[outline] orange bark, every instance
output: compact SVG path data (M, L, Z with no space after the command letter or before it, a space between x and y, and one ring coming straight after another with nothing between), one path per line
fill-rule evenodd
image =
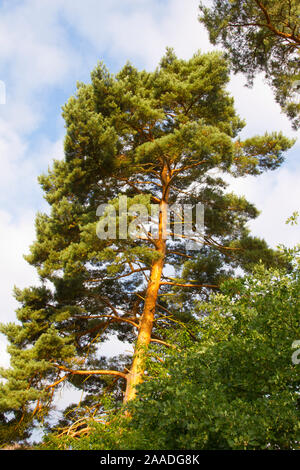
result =
M158 234L158 239L156 245L156 250L159 254L160 258L152 263L150 276L146 292L144 306L139 326L139 331L132 364L129 372L127 376L127 384L124 399L125 403L135 398L137 385L142 382L145 369L146 356L148 347L151 341L151 336L155 314L159 288L160 288L166 253L166 237L168 210L167 206L168 202L170 177L166 163L165 163L161 174L162 192L162 197L160 201L160 212Z

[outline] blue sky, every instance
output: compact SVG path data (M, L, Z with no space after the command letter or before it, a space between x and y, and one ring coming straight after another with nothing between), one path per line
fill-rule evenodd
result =
M173 47L179 57L188 58L199 49L205 52L212 49L207 33L197 20L199 0L2 0L0 4L0 78L6 85L6 105L0 105L0 232L1 236L0 253L0 293L2 301L1 321L13 321L16 305L11 293L14 284L24 287L37 281L35 271L21 258L34 238L34 215L39 210L47 210L36 177L46 171L54 158L63 158L64 125L61 115L61 107L75 90L77 81L88 81L91 71L98 61L104 61L111 72L117 72L128 59L139 68L154 69L167 46ZM284 220L299 208L300 190L299 141L288 154L286 162L280 169L257 178L249 178L231 182L233 190L246 195L261 211L261 215L251 226L255 234L265 237L270 244L275 246L279 243L294 244L299 241L299 227L286 227ZM289 122L275 102L271 91L259 76L251 90L244 87L245 79L239 75L232 78L229 88L235 98L237 111L248 123L243 135L261 134L266 131L281 130L287 135L297 137ZM2 343L0 354L4 354Z

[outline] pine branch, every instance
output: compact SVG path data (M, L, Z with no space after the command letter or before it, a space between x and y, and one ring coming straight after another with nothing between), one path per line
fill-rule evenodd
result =
M134 319L130 319L117 316L104 314L99 314L101 315L83 316L75 316L76 319L82 319L91 320L95 319L108 318L114 321L120 322L124 322L130 324L135 327L138 328L138 324L137 324L132 320ZM100 328L100 326L104 326L102 325L97 326L99 327L95 327L95 329ZM90 331L92 330L87 330Z
M110 281L118 280L131 275L137 273L144 271L150 270L150 268L148 268L144 267L146 268L141 268L133 270L131 272L112 278L107 278L89 279L84 281L84 282L89 283L94 283L101 282L109 280Z
M161 284L159 285L171 285L181 287L193 287L202 288L200 287L207 288L218 288L218 286L217 285L203 284L182 284L169 281L163 281L159 283Z
M184 166L186 167L181 167L176 170L172 170L172 180L180 173L181 173L187 170L205 163L209 163L208 162L207 160L203 160L201 161L190 165Z
M180 351L180 349L176 346L168 343L162 340L157 339L153 338L151 338L150 341L153 342L164 345L165 346L169 348L171 348L176 349Z
M167 251L167 254L174 254L187 258L192 259L195 257L190 256L180 252L174 251Z
M64 366L61 366L57 364L52 365L60 370L68 372L73 375L106 375L117 376L122 378L126 380L128 375L119 371L111 370L76 370L70 369Z
M139 188L136 187L135 184L134 184L126 178L118 178L119 180L124 181L136 191L137 193L142 194L149 194L149 191L147 191L147 193ZM151 193L150 192L151 197L155 202L159 203L160 201L160 199L159 199Z

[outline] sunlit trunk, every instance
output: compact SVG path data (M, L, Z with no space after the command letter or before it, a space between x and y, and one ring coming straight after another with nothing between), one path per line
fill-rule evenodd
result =
M165 261L166 249L166 236L168 212L169 178L166 165L162 172L161 180L163 188L162 191L162 198L160 204L160 211L158 233L158 238L156 246L156 251L160 254L160 258L154 261L152 265L150 276L146 292L144 306L140 322L138 336L132 364L129 372L127 376L127 385L124 399L124 403L136 397L136 386L142 382L145 370L145 366L147 351L151 338L153 324L155 317L156 305Z

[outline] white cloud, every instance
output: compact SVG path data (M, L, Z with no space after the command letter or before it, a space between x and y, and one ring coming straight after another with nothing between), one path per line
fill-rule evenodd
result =
M287 219L296 211L300 211L300 167L293 171L286 167L255 177L251 177L236 179L226 178L230 185L229 189L237 194L246 196L247 200L255 205L261 212L257 219L253 220L249 224L252 234L266 240L270 246L275 247L281 244L292 247L299 243L300 237L300 225L290 226L285 223Z
M262 135L266 132L281 131L287 136L293 138L299 137L299 134L292 130L291 124L286 115L282 113L279 105L275 102L273 92L269 86L265 83L262 74L256 77L253 87L249 88L245 86L246 80L241 73L231 76L231 80L228 86L228 91L234 96L235 102L235 107L241 118L245 119L246 123L246 127L243 131L243 135L254 135L258 134Z
M28 253L28 249L34 238L35 234L34 219L34 215L33 211L29 211L23 214L16 220L7 212L0 210L0 232L1 236L0 251L0 261L1 273L0 294L2 301L1 321L11 319L11 311L17 304L15 300L10 296L15 285L21 288L26 287L31 282L38 282L38 277L35 270L23 259L23 255Z
M80 0L65 0L63 5L65 17L100 55L99 60L101 60L103 54L122 63L128 59L133 62L140 62L147 68L155 67L163 54L166 47L174 47L178 55L185 58L189 57L198 49L206 50L212 49L206 33L203 34L203 28L198 21L198 0L190 0L186 2L179 0L170 0L166 2L141 0L113 0L109 2L96 0L89 0L84 3Z
M30 200L30 195L39 191L37 179L41 167L47 168L47 163L54 158L61 158L63 153L62 138L52 143L49 139L41 138L37 150L32 150L26 138L22 138L13 128L12 123L0 118L0 162L1 168L0 177L1 199L5 201L5 208L0 210L0 285L1 307L0 322L15 321L15 309L19 306L13 296L14 285L21 288L31 285L36 285L39 281L35 270L24 260L23 255L29 251L29 245L33 242L35 235L34 221L36 208L47 203L37 201L37 207L28 208L24 207L24 198ZM7 366L8 356L6 352L6 342L3 336L0 336L0 363ZM8 212L6 206L13 204L13 208ZM27 157L30 150L30 158Z
M20 161L23 157L25 153L26 149L26 144L11 127L9 124L2 119L0 119L0 161L1 169L0 178L1 190L6 189L7 185L11 185L12 181L14 180L17 169L16 166L16 162Z
M34 269L24 260L23 255L28 253L28 248L34 238L33 212L29 211L21 215L19 219L13 219L11 215L1 209L0 214L0 236L1 240L0 247L0 290L1 306L0 321L4 323L8 322L15 321L16 317L14 312L19 305L13 296L13 290L14 286L22 288L38 284L38 278ZM4 337L0 335L0 365L8 365L8 356L6 352L7 343Z
M46 171L53 159L61 159L63 155L63 138L53 141L42 135L37 137L34 148L30 143L30 139L19 134L13 127L10 122L7 122L0 118L0 163L1 167L0 178L0 198L2 206L7 210L9 209L14 216L21 214L25 207L27 209L34 203L37 205L31 209L34 210L40 209L41 205L45 206L45 202L42 199L42 193L37 181L38 175ZM30 224L34 224L33 218ZM40 202L37 198L41 198Z
M300 168L298 156L300 152L300 143L298 139L292 149L286 153L286 161L280 168L275 171L268 172L258 177L251 177L239 179L227 179L230 183L230 190L246 196L249 201L254 203L261 213L257 219L249 224L254 234L263 238L272 246L276 247L280 242L293 247L300 239L299 226L290 227L285 224L286 219L291 216L294 211L300 210L300 191L299 187L300 173ZM257 77L252 88L245 87L246 79L240 73L231 78L228 89L235 98L235 107L240 116L246 121L246 125L241 134L241 138L257 135L262 135L266 132L282 131L285 136L294 139L299 137L299 133L292 130L290 121L281 111L279 105L275 102L272 90L265 84L262 76Z
M68 41L66 32L59 20L60 2L46 0L42 2L35 0L14 3L10 8L3 9L0 20L0 58L5 61L14 84L21 88L23 95L42 86L56 84L64 79L72 66L73 53Z

